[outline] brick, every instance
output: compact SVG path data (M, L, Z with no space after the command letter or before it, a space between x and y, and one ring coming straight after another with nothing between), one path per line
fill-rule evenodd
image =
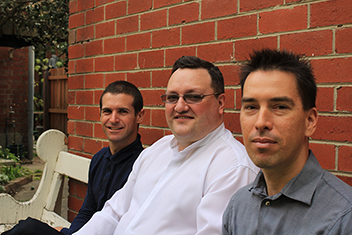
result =
M84 119L88 121L100 121L100 111L98 106L86 106L88 107L84 107L85 113L85 117Z
M72 14L76 13L77 11L77 0L73 0L69 2L69 13Z
M68 202L69 208L71 208L73 210L78 212L82 205L83 204L83 200L73 197L74 196L69 195L68 198Z
M68 220L71 224L74 219L78 214L78 212L74 212L70 210L67 211ZM69 209L71 209L70 207Z
M75 190L76 182L78 181L71 179L70 178L68 182L69 188L69 194L72 195L76 195L76 188Z
M84 55L84 46L81 44L75 44L77 45L73 45L69 46L68 51L68 55L69 59L73 59L83 57Z
M106 22L98 24L95 25L96 38L106 37L115 35L115 21L110 21Z
M78 76L78 75L76 76L72 76L68 77L68 89L82 89L83 87L84 77L82 76Z
M337 97L336 106L337 110L341 111L345 111L352 112L352 87L341 87L337 89Z
M68 138L68 148L73 150L82 151L83 151L83 138L80 137L70 136Z
M234 109L235 107L235 94L233 89L225 89L225 104L224 108L227 109Z
M119 37L121 38L117 38L105 39L104 42L104 54L108 54L115 53L124 52L125 50L125 37Z
M83 120L84 118L84 108L81 106L74 106L70 105L70 107L69 105L67 109L68 115L68 119L72 119Z
M240 120L240 114L238 113L225 113L224 115L224 119L225 127L231 131L231 132L236 133L241 133Z
M102 142L97 140L87 139L85 139L85 144L84 151L89 153L94 154L99 151L102 147Z
M84 82L85 86L83 87L86 89L91 89L104 88L104 74L88 74L90 75L85 75Z
M278 32L282 32L289 31L298 30L307 28L307 6L298 6L291 9L282 9L269 12L264 12L259 14L259 32L263 34Z
M76 134L75 131L75 122L68 120L67 125L67 134L71 135L75 135Z
M69 45L75 44L77 42L76 37L76 35L77 31L75 30L70 30L69 32L68 41Z
M74 91L68 91L67 100L68 104L71 105L69 104L74 104L76 103L76 99L75 96L76 92Z
M163 9L164 10L155 11L146 13L141 15L140 20L141 30L146 30L159 28L163 27L167 25L167 10Z
M107 138L104 132L103 132L100 122L99 124L95 123L97 124L94 124L94 135L93 137L97 138L106 139L107 139Z
M160 107L164 106L164 104L161 99L160 96L166 92L162 89L157 89L159 90L141 90L142 97L144 98L144 106L160 106Z
M350 172L352 172L352 147L350 146L342 146L339 148L338 161L338 170Z
M77 104L88 104L88 105L93 103L93 91L84 90L82 91L76 91L76 100Z
M230 15L237 13L237 0L224 0L220 1L216 0L203 0L201 4L201 17L202 19L206 19L223 16Z
M152 0L142 0L144 1L136 0L129 0L128 3L128 14L131 14L146 11L152 9Z
M77 42L82 41L94 38L94 26L88 26L83 28L77 29Z
M234 85L239 85L239 71L240 67L239 66L235 64L233 64L229 65L219 66L219 68L222 73L224 78L224 82L225 86Z
M182 32L182 44L188 44L205 42L212 41L215 39L215 23L213 22L208 22L206 23L202 23L193 25L185 26L183 27Z
M280 5L282 5L283 1L281 0L250 0L252 1L245 0L241 0L240 3L240 12L244 12L249 11L262 9ZM287 0L286 1L287 3Z
M177 47L179 48L166 49L165 56L165 66L172 66L175 62L175 61L183 56L196 56L196 47Z
M139 50L147 48L150 48L151 44L151 33L147 32L149 33L134 34L136 35L127 36L126 39L126 50L128 51Z
M224 39L237 38L249 36L253 36L257 34L257 16L255 15L249 15L247 16L243 16L222 20L221 19L218 23L218 33L217 35L218 39Z
M107 20L123 16L125 16L127 11L126 5L126 1L120 1L122 2L118 2L110 4L105 7L106 14L105 16Z
M95 41L87 42L85 45L85 55L88 56L98 55L102 54L103 50L103 40L97 40L99 41Z
M125 18L121 19L120 19L116 21L116 34L121 34L138 31L139 23L138 23L139 21L138 16L132 16L128 17Z
M94 7L94 1L96 0L78 0L77 3L77 11L80 11L78 12L82 11L87 10Z
M88 10L86 13L86 23L87 25L103 21L104 19L104 7L98 7L91 10Z
M318 87L316 103L316 108L317 106L318 111L323 112L330 112L334 111L334 88L332 88Z
M327 26L340 24L351 23L352 13L352 2L349 0L333 0L329 1L321 2L311 4L310 16L311 26L312 27Z
M308 56L315 56L331 54L333 45L333 32L330 30L324 30L320 31L315 31L311 32L299 33L284 35L280 36L280 49L286 49L287 51L291 51L297 54L300 54Z
M158 140L162 137L164 136L163 130L157 129L144 128L140 127L139 131L141 135L141 142L144 144L150 145L157 141Z
M336 176L346 183L352 187L352 177L337 175Z
M324 140L335 141L348 142L352 142L352 117L348 117L324 116L319 116L318 123L318 128L317 129L312 137L313 139Z
M224 43L220 43L204 45L198 46L197 55L201 58L207 61L216 62L229 62L233 59L234 55L233 51L233 43L231 42L228 42Z
M137 54L127 54L123 55L119 55L115 56L115 69L116 71L123 70L132 70L136 68L137 66Z
M351 53L352 51L351 43L352 33L352 28L342 28L340 29L336 29L336 30L335 49L337 53Z
M323 169L335 170L335 147L334 145L324 144L319 144L311 143L310 142L309 147L313 152Z
M141 123L139 124L144 125L150 126L151 122L151 110L149 109L144 108L145 112L145 115Z
M157 51L141 52L139 55L139 59L138 63L140 68L150 68L163 67L164 63L164 52L163 50L159 50Z
M165 115L165 111L163 110L151 110L151 125L154 127L168 127L168 125L166 121Z
M105 87L111 83L118 80L125 80L123 81L127 80L125 78L125 73L114 73L112 74L106 74L105 77Z
M98 6L113 2L116 0L96 0L95 3L96 1L96 6Z
M254 50L259 50L264 48L277 49L277 37L267 37L265 38L261 38L251 39L236 41L235 44L235 57L236 61L246 60L249 56Z
M94 103L92 104L100 104L100 98L103 92L103 90L94 90Z
M76 131L77 135L86 136L92 136L93 134L93 125L92 123L80 122L76 122Z
M153 5L155 9L158 8L165 6L171 5L177 3L182 2L182 0L154 0L154 5Z
M148 71L141 71L143 72L127 73L127 81L130 82L136 86L140 88L140 87L147 88L145 87L150 87L150 72Z
M101 57L95 58L95 71L98 72L109 71L113 71L114 69L114 56L108 56L106 57Z
M85 14L83 13L80 13L72 15L69 17L69 29L73 29L77 27L83 26L85 23Z
M154 87L166 87L170 76L171 74L171 69L165 69L167 70L162 70L152 71L152 79L151 86Z
M91 58L87 59L81 59L76 61L76 73L80 73L93 72L93 59Z
M170 28L172 29L168 29L156 31L152 33L152 47L155 48L161 47L170 46L180 45L180 28Z
M85 198L87 189L87 185L78 181L76 181L75 186L75 196L76 196L83 199Z
M199 3L193 2L192 3L180 5L173 7L169 9L169 25L173 25L178 24L191 22L195 21L199 19Z
M325 59L311 60L310 62L314 70L315 78L316 76L317 83L341 83L345 82L349 83L351 82L352 66L351 67L352 62L352 58L338 58L334 59Z

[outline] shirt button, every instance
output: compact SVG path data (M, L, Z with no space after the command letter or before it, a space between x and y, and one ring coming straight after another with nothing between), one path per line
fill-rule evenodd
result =
M266 206L270 206L271 204L271 202L270 201L266 201L265 204Z

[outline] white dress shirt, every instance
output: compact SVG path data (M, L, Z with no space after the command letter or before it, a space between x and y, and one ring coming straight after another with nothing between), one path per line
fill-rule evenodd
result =
M75 235L103 235L130 235L214 235L221 234L222 215L231 197L236 191L254 180L259 169L254 165L248 156L245 149L222 124L216 129L205 137L181 151L178 150L178 144L173 135L165 136L142 152L136 162L125 186L114 194L112 198L106 202L102 211L96 213Z

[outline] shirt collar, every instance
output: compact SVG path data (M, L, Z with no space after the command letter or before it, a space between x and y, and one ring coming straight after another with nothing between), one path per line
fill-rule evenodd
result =
M273 201L283 195L294 200L300 201L308 205L311 205L313 196L316 189L319 181L322 177L324 172L319 163L314 155L310 149L309 156L305 165L300 173L288 182L282 190L278 193L270 197ZM255 180L251 185L249 189L254 194L263 197L267 197L266 186L264 176L261 170L257 176Z
M108 151L108 155L105 156L109 158L115 164L120 162L130 157L131 156L136 154L136 152L142 152L140 151L144 149L140 140L141 137L140 134L137 134L137 136L136 140L129 145L122 149L116 153L112 155L111 154L110 150Z

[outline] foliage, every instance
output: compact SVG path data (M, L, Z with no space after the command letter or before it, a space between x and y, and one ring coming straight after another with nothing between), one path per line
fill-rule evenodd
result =
M0 174L3 174L7 176L9 180L10 181L17 178L24 176L29 174L29 173L28 169L24 168L21 167L21 165L18 165L14 166L2 166L0 172Z
M47 57L47 53L56 54L60 58L64 55L65 60L60 63L67 64L68 44L68 30L69 4L69 0L2 0L0 3L0 29L5 25L9 23L13 23L18 36L30 43L35 47L36 57L42 61ZM28 32L31 32L32 36L28 38Z
M3 149L1 145L0 147L0 158L6 159L13 160L16 162L20 161L19 160L19 159L15 154L11 153L9 149L5 148Z

